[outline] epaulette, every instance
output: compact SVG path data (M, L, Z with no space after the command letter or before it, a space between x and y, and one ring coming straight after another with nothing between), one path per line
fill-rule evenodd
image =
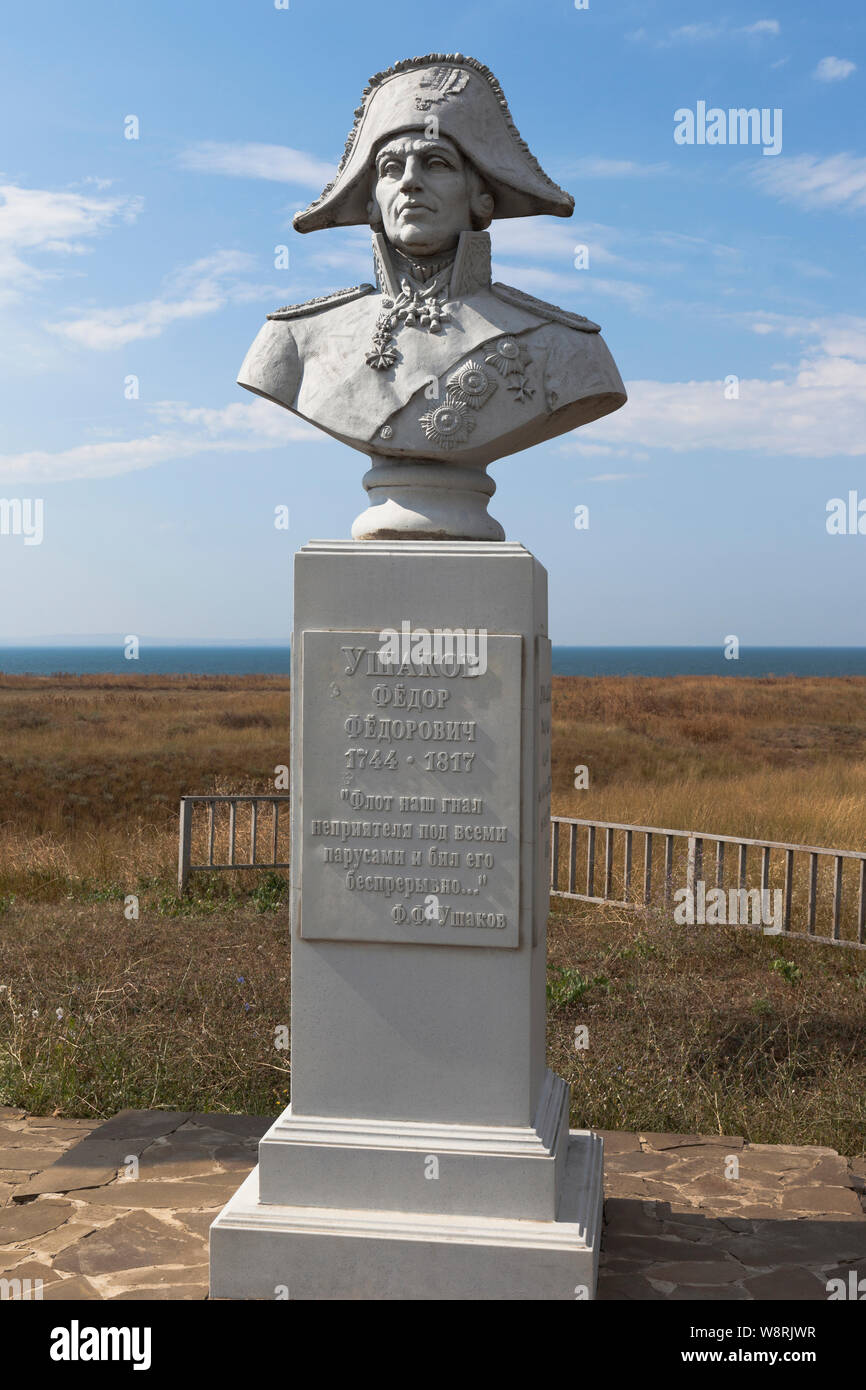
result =
M568 311L500 282L492 282L491 289L500 299L519 308L523 308L536 313L549 321L555 321L585 332L600 332L600 326L582 315Z
M300 304L285 306L267 314L268 320L282 320L296 318L317 313L367 295L376 292L375 287L367 282L357 286L333 292L327 295L317 297Z

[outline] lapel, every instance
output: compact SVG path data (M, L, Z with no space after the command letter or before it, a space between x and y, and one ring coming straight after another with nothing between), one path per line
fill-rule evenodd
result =
M490 291L490 238L486 232L463 232L460 237L446 300L448 315L439 334L403 325L394 336L400 356L394 366L384 371L369 367L365 360L384 298L395 299L401 290L384 236L378 232L373 235L373 254L379 293L354 300L323 313L290 322L303 366L302 379L293 408L305 418L343 438L371 442L384 422L424 387L446 374L455 364L484 343L500 335L519 333L538 326L538 317L519 306L505 303Z

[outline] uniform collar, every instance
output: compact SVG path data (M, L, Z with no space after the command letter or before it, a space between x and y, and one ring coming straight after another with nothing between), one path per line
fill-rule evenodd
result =
M489 287L492 278L490 237L487 231L464 231L460 235L452 266L447 296L448 300L461 300L480 289ZM401 256L398 260L383 233L374 232L372 240L375 271L379 290L384 295L396 300L401 291L399 262L404 262L408 259ZM437 271L427 283L436 278Z
M434 280L448 272L446 279L450 279L450 273L456 257L456 248L444 255L424 260L416 261L390 247L389 252L394 269L401 278L405 275L409 276L415 283L421 286L428 285Z

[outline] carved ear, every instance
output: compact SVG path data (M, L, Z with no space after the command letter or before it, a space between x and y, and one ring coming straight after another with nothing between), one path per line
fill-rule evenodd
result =
M495 204L493 196L488 192L479 192L471 199L471 208L473 224L473 229L479 231L487 229L492 221Z
M470 165L470 209L473 230L479 231L486 230L490 225L495 209L495 200L475 167Z
M367 212L369 225L374 232L381 232L383 229L383 224L382 217L377 200L373 197L367 202Z

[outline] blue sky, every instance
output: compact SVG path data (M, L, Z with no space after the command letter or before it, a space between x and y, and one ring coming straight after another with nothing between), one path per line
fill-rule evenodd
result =
M826 503L854 491L866 502L866 312L862 266L866 244L866 11L859 0L729 4L551 0L425 4L253 0L62 4L52 0L6 13L0 104L0 498L44 501L43 543L0 533L0 643L56 634L286 640L291 626L291 553L311 537L344 537L364 504L364 459L234 384L245 351L269 309L373 278L366 228L296 235L290 219L331 177L367 77L405 55L462 50L489 65L502 83L518 127L548 172L576 197L575 216L493 222L494 276L599 321L631 395L617 415L491 467L499 489L490 511L548 567L553 641L576 644L720 644L732 633L745 645L865 644L866 535L828 535ZM781 109L782 152L765 156L760 145L676 144L676 110ZM289 531L274 528L276 506L290 507ZM576 505L589 506L589 529L574 529ZM275 246L289 246L289 268L275 269ZM128 115L139 118L139 139L124 138ZM726 399L725 378L738 377L738 399ZM589 248L588 268L573 266L579 245Z

